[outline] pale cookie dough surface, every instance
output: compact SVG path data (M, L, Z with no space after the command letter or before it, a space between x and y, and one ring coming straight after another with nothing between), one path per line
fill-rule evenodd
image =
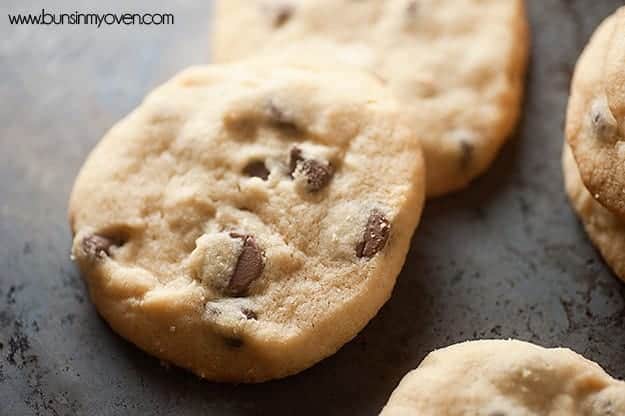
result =
M231 61L255 53L278 52L296 44L289 56L295 61L310 59L315 44L333 43L336 47L319 60L328 61L336 60L373 72L389 86L401 103L403 112L422 143L427 167L427 195L438 196L465 187L471 180L486 170L513 129L519 117L529 42L524 2L520 0L275 0L218 0L212 50L217 62Z
M315 364L355 336L389 297L408 250L410 239L419 219L425 193L424 161L414 133L400 121L397 105L390 93L374 78L360 72L317 71L248 63L190 68L151 93L137 109L111 129L88 158L77 179L70 201L70 223L75 234L72 253L85 276L93 302L115 331L148 352L213 381L254 382L290 375Z
M625 222L597 202L586 188L582 180L576 163L569 146L565 145L563 153L563 167L566 189L572 205L582 222L587 233L600 252L607 263L620 278L625 280Z
M572 84L567 117L566 134L568 142L577 161L584 184L597 200L620 217L625 219L625 8L621 8L602 23L593 36L578 62Z
M393 393L381 415L386 416L615 416L625 414L625 383L613 379L596 364L567 349L547 349L526 342L486 340L462 343L433 352L427 356L417 369L407 374Z

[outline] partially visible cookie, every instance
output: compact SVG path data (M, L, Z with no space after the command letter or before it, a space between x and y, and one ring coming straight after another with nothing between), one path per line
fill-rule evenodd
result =
M462 343L433 352L427 356L417 369L407 374L393 393L380 415L387 416L532 416L615 416L625 414L625 383L612 378L596 364L567 349L547 349L526 342L486 340Z
M608 54L606 60L605 76L606 80L605 85L608 104L613 115L618 121L619 126L618 131L620 137L625 137L625 7L623 7L616 12L615 28L610 42Z
M584 226L585 230L608 264L621 279L625 280L625 221L613 214L597 201L593 197L586 188L580 176L579 170L568 145L565 145L563 153L563 167L566 190L572 205Z
M297 373L331 354L356 335L389 298L421 213L425 191L424 161L415 135L401 120L395 99L376 79L360 72L300 69L250 62L232 65L189 68L150 94L136 110L112 128L90 155L77 178L70 200L69 215L74 238L72 253L86 279L93 302L114 330L146 351L213 381L256 382Z
M578 61L572 84L567 117L566 134L567 140L577 161L583 182L593 196L607 208L625 220L625 8L622 8L613 15L607 18L598 28Z
M310 60L311 51L316 45L332 43L336 48L327 48L320 61L340 61L372 72L390 87L402 105L402 110L423 145L427 168L427 195L437 196L462 188L487 169L512 131L519 117L529 42L524 0L402 0L372 1L337 0L218 0L213 41L213 55L217 62L231 61L259 52L266 53L291 47L289 54L293 61Z

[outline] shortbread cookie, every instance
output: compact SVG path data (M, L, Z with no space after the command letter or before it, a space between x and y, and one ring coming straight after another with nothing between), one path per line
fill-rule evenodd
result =
M625 280L625 222L615 215L594 199L584 185L569 146L565 145L563 153L563 169L567 193L572 205L582 222L587 233L602 255L606 262L621 279Z
M487 340L462 343L436 351L427 356L417 369L407 374L393 393L381 415L386 416L602 416L625 415L625 383L612 378L596 364L567 349L548 349L524 342Z
M111 129L89 157L76 181L68 209L74 237L72 252L86 279L93 300L101 314L119 334L157 357L189 369L208 380L254 382L291 375L333 353L364 327L388 298L403 263L422 208L425 191L424 162L414 133L402 122L394 97L374 78L360 72L314 71L247 62L237 65L199 67L186 70L148 96L139 108Z
M593 36L578 62L572 84L567 118L566 135L578 165L584 183L593 196L612 212L625 220L625 8L622 8L602 23Z
M217 0L213 55L217 62L231 61L255 53L266 53L294 46L289 53L293 61L308 60L313 44L328 43L336 44L336 49L321 57L322 61L339 61L373 72L390 87L402 105L402 110L422 143L427 167L427 195L436 196L465 187L471 180L486 170L513 129L519 117L529 42L524 2L520 0L439 0Z

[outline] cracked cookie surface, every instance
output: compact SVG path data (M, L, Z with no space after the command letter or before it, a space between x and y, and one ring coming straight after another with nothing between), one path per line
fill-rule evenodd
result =
M207 379L237 382L256 382L297 373L333 353L364 327L389 297L408 250L410 239L419 219L425 193L424 161L415 135L401 119L395 99L376 79L360 72L326 71L272 66L252 61L240 64L189 68L150 94L139 107L110 130L90 155L77 178L70 200L69 216L74 236L72 253L87 281L90 294L100 313L118 333L155 356L186 368Z
M578 61L572 83L566 123L566 137L579 168L583 182L594 198L619 217L625 220L625 8L621 8L601 24L594 34Z
M407 374L392 394L381 415L386 416L474 416L613 416L625 414L625 383L612 378L595 363L586 359L572 351L564 348L549 349L521 341L485 340L461 343L433 352L426 357L417 369Z
M524 2L520 0L287 0L218 0L213 43L213 56L219 62L233 61L257 52L271 55L278 52L292 61L340 62L370 71L388 85L402 105L402 111L422 143L427 167L427 195L436 196L460 189L486 170L513 129L519 117L529 42Z

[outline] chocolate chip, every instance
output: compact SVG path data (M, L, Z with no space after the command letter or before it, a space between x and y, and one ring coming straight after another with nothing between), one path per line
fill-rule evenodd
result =
M244 241L242 250L237 262L233 273L226 289L227 293L232 296L245 296L252 282L259 278L263 272L264 266L263 254L261 249L257 244L253 236L249 235L243 235L236 233L230 233L231 238L238 238Z
M313 159L305 159L302 155L302 151L297 147L295 147L291 150L289 163L290 175L293 179L296 170L298 170L305 176L306 182L306 189L310 192L317 192L327 186L332 178L334 173L334 169L330 163L323 163Z
M244 308L241 310L244 316L249 320L257 320L257 316L258 317L256 312L248 308Z
M333 167L329 164L324 164L312 159L302 161L300 169L306 177L307 190L311 192L317 192L327 186L333 175Z
M474 152L475 149L473 144L464 140L460 140L461 158L461 168L464 170L468 169L471 165L473 160Z
M601 139L610 140L617 136L618 128L617 123L609 109L607 102L605 98L600 98L595 100L592 104L590 113L592 125L597 137Z
M272 26L275 28L279 28L288 22L294 13L294 7L289 4L284 3L282 4L278 4L273 7L271 11Z
M242 339L235 337L225 337L224 340L225 343L228 347L237 349L243 347L244 343Z
M114 245L114 243L111 239L97 235L93 234L88 236L83 239L82 244L82 248L85 253L92 259L101 259L109 255L110 247Z
M371 258L385 247L389 237L391 228L390 223L383 213L377 210L373 210L370 215L363 236L363 241L358 244L356 249L356 253L359 258Z
M289 165L289 173L291 177L292 179L293 177L293 173L295 172L298 163L304 160L301 149L297 147L293 147L290 152Z
M263 180L267 180L271 172L266 167L264 161L256 160L249 163L244 167L243 172L246 175L252 177L257 177Z

